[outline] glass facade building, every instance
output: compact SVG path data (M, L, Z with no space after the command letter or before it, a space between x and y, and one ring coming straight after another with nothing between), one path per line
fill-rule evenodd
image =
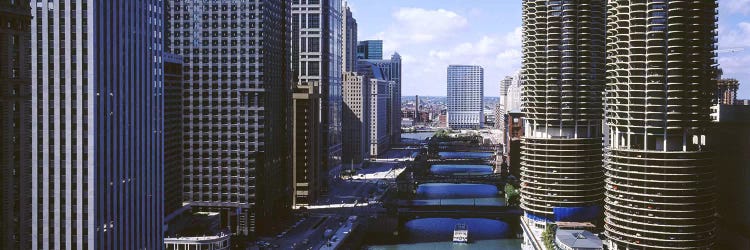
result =
M365 41L359 41L357 48L357 59L379 60L383 60L383 40L367 40Z
M325 148L319 151L322 155L323 162L321 171L325 173L337 167L342 164L343 144L342 134L343 126L343 99L342 95L343 57L343 33L342 10L343 4L341 0L299 0L293 2L292 13L293 73L296 78L295 83L302 86L308 86L318 82L321 103L319 112L322 132L322 144ZM327 187L324 182L323 188Z
M31 31L32 106L31 209L31 249L163 249L162 227L163 213L163 46L163 0L132 1L122 0L72 0L68 1L37 1L31 5L32 22Z

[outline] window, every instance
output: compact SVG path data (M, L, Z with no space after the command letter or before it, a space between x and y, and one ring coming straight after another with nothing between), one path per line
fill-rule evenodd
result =
M309 14L308 17L308 28L320 28L320 19L319 14Z

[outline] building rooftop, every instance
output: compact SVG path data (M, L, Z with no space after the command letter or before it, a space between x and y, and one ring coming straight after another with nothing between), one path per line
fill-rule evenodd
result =
M558 228L567 229L577 229L592 228L597 227L593 224L589 222L567 222L557 221L559 222L555 222Z
M603 249L603 242L599 237L588 231L582 230L565 230L559 229L556 233L555 239L556 243L561 249L572 250L580 250L587 249L585 250L596 249Z

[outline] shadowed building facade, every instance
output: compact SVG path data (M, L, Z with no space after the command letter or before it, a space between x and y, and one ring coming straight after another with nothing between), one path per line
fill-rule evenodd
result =
M321 157L325 157L319 152L324 149L321 138L323 134L321 133L320 112L321 99L320 90L318 83L306 83L306 84L296 86L293 95L292 113L293 117L292 128L293 135L292 154L293 159L292 164L293 198L293 207L299 207L306 206L315 203L321 192L322 184L325 180L326 175L323 171Z
M343 4L341 0L299 0L292 3L292 53L294 83L298 85L305 85L315 82L319 83L321 102L320 120L322 124L320 128L323 135L320 139L324 148L320 150L322 163L320 171L326 173L342 164L343 144L342 134L343 122L342 78L344 53L343 48ZM327 182L321 185L322 189L327 189Z
M70 1L38 1L32 5L31 47L32 97L31 200L31 249L163 249L163 148L164 144L163 109L163 4L161 0L131 1L127 0L74 0Z
M31 240L31 220L30 216L31 192L31 165L31 98L30 27L31 15L28 1L2 1L0 5L0 156L0 249L29 249Z
M278 221L290 215L292 202L291 165L291 117L289 113L292 105L291 50L291 0L258 0L254 1L167 1L167 37L172 53L183 56L184 171L183 197L196 212L216 212L221 214L222 227L229 228L235 236L245 237L267 232L278 225Z

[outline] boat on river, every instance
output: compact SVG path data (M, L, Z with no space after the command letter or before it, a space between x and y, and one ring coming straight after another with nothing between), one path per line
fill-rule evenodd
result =
M455 225L453 233L453 242L456 243L468 243L468 227L466 224L460 223Z

